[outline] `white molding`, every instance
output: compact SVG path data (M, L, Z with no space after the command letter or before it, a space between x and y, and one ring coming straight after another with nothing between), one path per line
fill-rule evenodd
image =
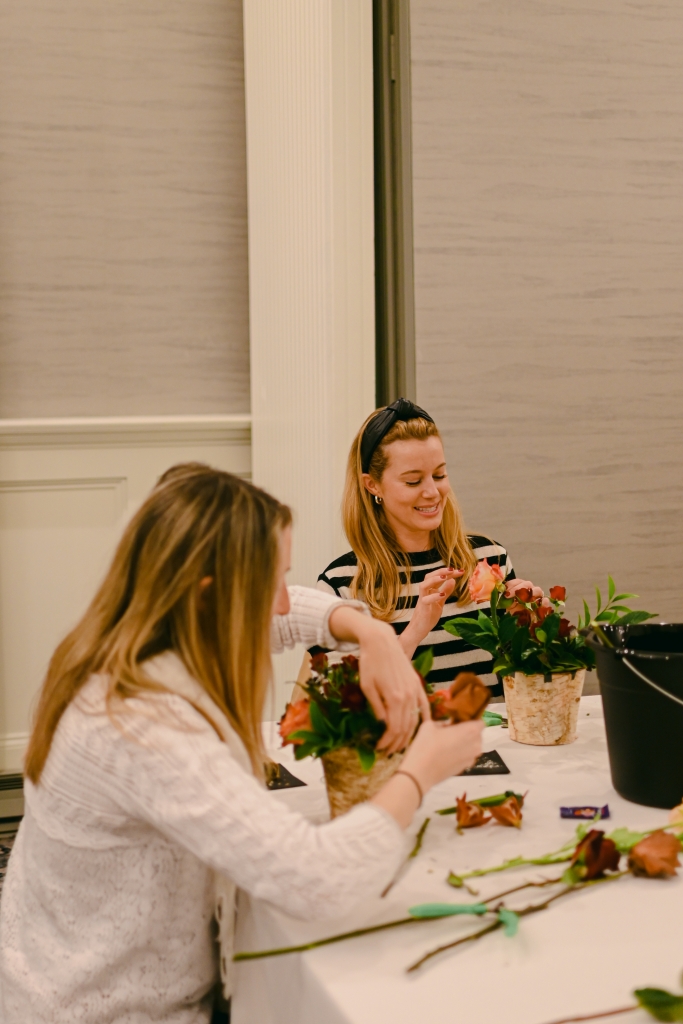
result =
M142 416L18 419L0 419L0 448L92 447L172 445L181 442L204 444L228 443L235 444L249 444L251 439L251 416L246 414L233 415L210 414L181 416Z
M23 758L30 735L28 731L0 734L0 771L5 771L12 770L21 771L23 764ZM8 791L8 795L16 796L16 791Z

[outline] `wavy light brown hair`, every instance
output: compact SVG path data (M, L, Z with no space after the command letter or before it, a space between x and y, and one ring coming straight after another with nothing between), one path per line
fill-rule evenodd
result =
M382 409L378 409L367 418L353 442L349 454L342 508L343 523L346 535L357 558L358 569L351 586L352 595L367 603L375 617L390 621L399 607L401 586L400 571L404 572L409 584L411 568L409 557L401 548L387 520L383 505L375 503L371 494L364 486L361 456L361 440L367 424ZM450 490L445 504L441 524L432 534L433 544L446 565L466 570L456 582L456 593L459 603L469 603L467 585L477 562L465 530L461 513L454 494ZM368 472L379 483L388 464L390 444L400 440L424 440L432 436L441 437L434 422L421 417L405 421L397 421L373 453Z
M145 675L144 660L171 649L225 715L246 746L255 774L263 774L265 758L261 735L261 717L271 677L269 633L272 604L275 598L280 532L292 522L291 511L267 493L233 475L196 463L174 466L162 478L126 528L102 585L81 620L54 651L40 695L25 763L25 773L37 785L62 714L94 672L108 675L107 709L125 710L125 698L147 696L165 689ZM209 577L213 583L202 590L199 582Z

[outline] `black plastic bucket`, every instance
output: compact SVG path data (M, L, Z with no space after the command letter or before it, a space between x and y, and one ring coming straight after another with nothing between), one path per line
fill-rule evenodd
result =
M672 808L683 800L683 624L642 624L622 627L603 627L605 634L615 646L608 648L590 631L586 640L596 654L597 670L603 702L609 755L613 784L619 794L630 801L653 807Z

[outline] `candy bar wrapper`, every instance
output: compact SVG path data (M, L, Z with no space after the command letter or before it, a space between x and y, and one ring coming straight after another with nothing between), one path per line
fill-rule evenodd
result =
M602 819L606 819L610 818L610 813L608 805L601 807L583 805L585 806L565 807L560 807L560 816L564 819L575 819L594 820L596 816Z

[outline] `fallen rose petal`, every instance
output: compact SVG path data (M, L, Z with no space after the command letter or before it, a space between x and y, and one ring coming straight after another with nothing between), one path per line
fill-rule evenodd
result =
M656 831L639 842L631 849L628 860L628 868L636 875L648 877L666 877L675 875L680 864L679 857L681 850L681 844L677 837L662 831Z
M450 687L449 694L441 703L441 709L445 711L453 724L472 720L478 718L484 710L492 695L489 689L476 674L469 672L460 672Z
M576 847L570 863L570 868L576 868L579 876L583 881L603 877L606 871L617 871L621 855L614 842L605 836L603 831L594 829L590 831Z
M549 591L549 596L551 600L564 602L566 597L566 588L562 586L552 586Z
M490 599L491 594L497 584L503 582L505 576L500 566L496 564L491 565L484 559L478 563L469 581L469 591L472 602L482 603Z
M456 798L456 806L457 828L467 828L478 827L485 824L491 820L491 815L487 816L482 808L478 805L467 801L465 793L464 795Z
M279 733L284 745L290 744L299 745L305 741L299 739L290 739L290 735L300 730L312 730L312 725L310 717L310 702L308 698L288 704L279 724Z
M516 796L512 795L506 799L503 803L489 808L491 814L499 824L510 827L520 828L522 823L522 805Z

